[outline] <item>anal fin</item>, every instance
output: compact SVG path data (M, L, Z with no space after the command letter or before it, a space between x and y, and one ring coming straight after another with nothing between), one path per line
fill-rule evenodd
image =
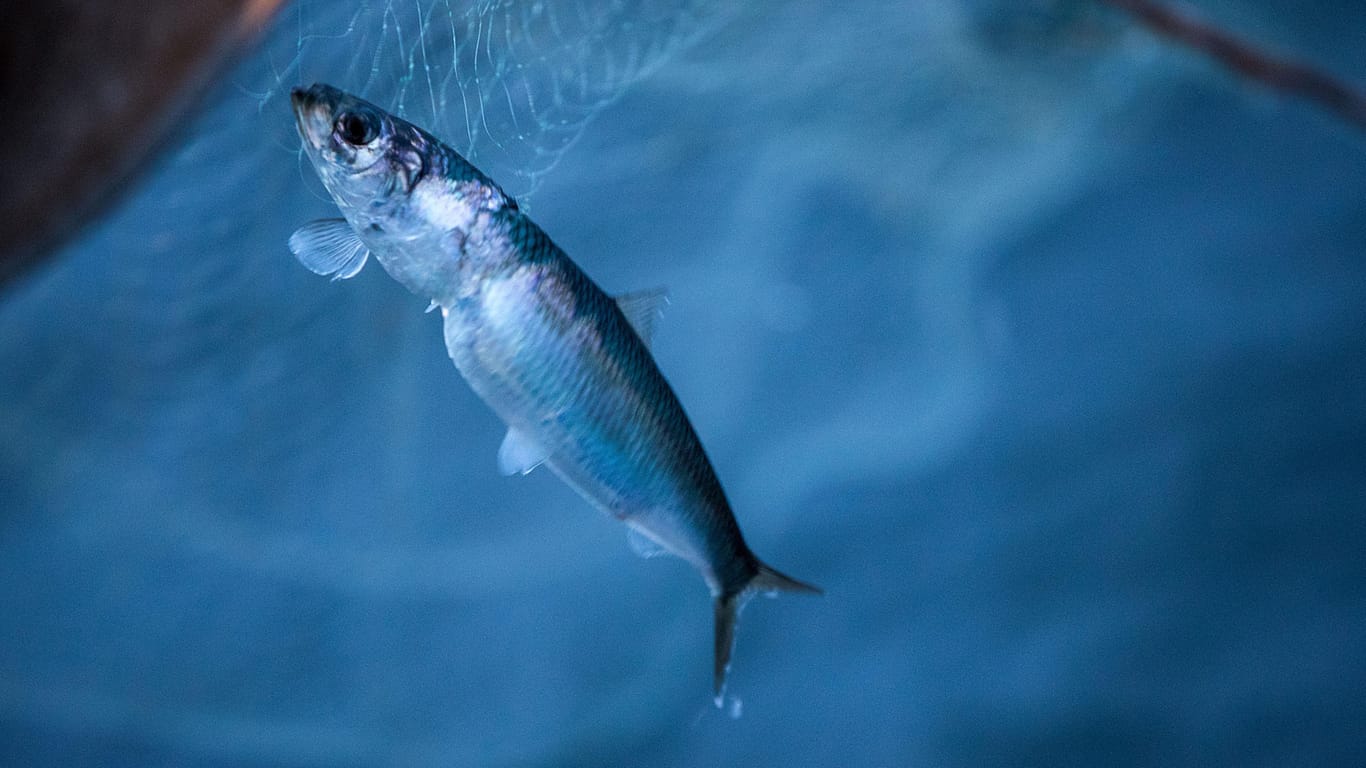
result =
M668 554L668 550L640 530L627 524L627 541L632 551L639 557L648 559Z

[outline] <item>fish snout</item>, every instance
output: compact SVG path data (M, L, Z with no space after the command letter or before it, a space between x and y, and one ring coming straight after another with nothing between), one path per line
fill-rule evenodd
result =
M295 87L291 89L291 103L295 111L298 112L308 107L312 100L309 90L299 87Z
M335 110L346 96L343 92L331 86L321 83L316 83L306 88L302 86L291 88L291 102L296 111L300 110L324 108L329 111Z
M333 97L331 87L321 84L315 84L310 87L293 87L290 93L291 103L295 113L301 116L321 112L330 114L336 104L337 99Z
M334 99L329 98L330 87L320 84L316 84L308 88L296 87L291 90L290 97L300 134L306 143L316 148L322 147L331 129L333 106Z

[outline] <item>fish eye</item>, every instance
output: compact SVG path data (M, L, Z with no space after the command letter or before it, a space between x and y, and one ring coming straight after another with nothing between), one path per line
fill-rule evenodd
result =
M344 112L337 117L335 124L335 131L339 138L351 145L358 146L367 144L374 140L378 132L374 120L369 116L355 112Z

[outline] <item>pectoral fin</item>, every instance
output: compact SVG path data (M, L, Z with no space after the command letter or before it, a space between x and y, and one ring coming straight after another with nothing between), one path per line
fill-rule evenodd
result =
M548 453L538 444L522 433L510 428L505 437L498 451L498 468L503 475L527 474L546 460Z
M638 336L648 347L652 342L656 324L668 302L668 291L662 287L622 294L615 299L623 314Z
M338 218L316 220L305 225L292 234L289 240L289 247L298 260L312 272L322 275L331 275L333 280L350 278L359 273L368 259L369 251L346 220Z

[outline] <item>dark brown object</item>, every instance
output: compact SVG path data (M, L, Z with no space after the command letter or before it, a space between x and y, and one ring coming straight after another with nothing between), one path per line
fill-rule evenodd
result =
M1343 81L1301 62L1277 56L1216 27L1168 6L1146 0L1101 0L1109 5L1124 10L1153 31L1210 56L1240 75L1274 89L1316 102L1336 112L1359 128L1366 129L1366 94Z
M5 136L0 142L0 284L6 281L78 230L151 155L219 72L257 38L281 0L34 0L6 8L0 33L0 121Z

